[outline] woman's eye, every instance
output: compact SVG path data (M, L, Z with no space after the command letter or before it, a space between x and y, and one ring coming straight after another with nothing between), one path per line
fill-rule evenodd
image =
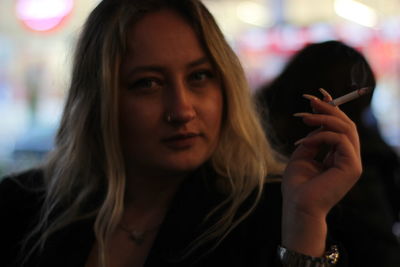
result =
M161 82L153 78L144 78L136 81L132 84L129 87L130 90L150 90L159 88L161 86Z
M199 71L195 72L190 75L190 79L189 80L194 83L199 83L207 81L208 79L212 79L214 75L213 75L212 71L206 70L204 71Z

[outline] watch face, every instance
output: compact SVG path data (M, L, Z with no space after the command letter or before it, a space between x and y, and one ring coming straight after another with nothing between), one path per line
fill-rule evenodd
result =
M57 28L65 19L71 12L73 8L74 4L74 0L16 0L16 13L17 17L25 26L31 30L36 31L43 32L50 31Z
M326 252L325 257L327 261L329 264L333 265L337 264L337 263L339 259L339 250L337 246L336 245L332 245L329 250Z

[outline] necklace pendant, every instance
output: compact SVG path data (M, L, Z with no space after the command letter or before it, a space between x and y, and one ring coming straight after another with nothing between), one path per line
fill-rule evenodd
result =
M143 232L138 231L134 230L130 232L130 237L133 242L138 245L139 245L143 244L144 240L145 233Z

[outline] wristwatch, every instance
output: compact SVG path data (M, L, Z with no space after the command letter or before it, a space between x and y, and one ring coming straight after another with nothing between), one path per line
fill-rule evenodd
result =
M281 246L278 246L278 256L281 262L284 267L331 267L336 266L339 258L339 251L337 245L332 245L329 250L326 251L323 257L314 257L295 252Z

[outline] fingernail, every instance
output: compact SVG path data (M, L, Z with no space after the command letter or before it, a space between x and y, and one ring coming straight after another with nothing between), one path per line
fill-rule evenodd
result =
M319 88L319 90L322 94L324 96L324 100L326 101L330 101L332 98L332 97L325 89L321 88Z
M298 140L293 144L296 146L300 144L304 141L305 138L302 138Z
M302 112L298 113L294 113L293 116L296 117L303 117L312 115L312 113L305 112Z
M307 94L303 94L302 96L307 99L310 100L320 100L320 99L312 95Z

